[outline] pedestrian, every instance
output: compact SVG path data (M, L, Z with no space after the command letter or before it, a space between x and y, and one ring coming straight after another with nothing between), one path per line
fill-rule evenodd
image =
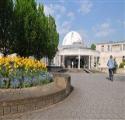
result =
M113 80L113 72L115 65L115 63L113 59L112 54L109 59L107 64L109 71L109 78L112 82Z

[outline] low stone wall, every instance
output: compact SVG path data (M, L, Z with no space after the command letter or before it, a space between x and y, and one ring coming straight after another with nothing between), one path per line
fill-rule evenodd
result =
M106 73L108 73L108 68L99 68L99 71Z
M54 74L54 82L51 83L46 85L34 87L29 88L17 89L0 89L0 116L4 116L9 114L20 113L24 112L31 111L44 108L48 106L56 103L61 101L69 95L72 90L71 81L71 79L69 75L61 74Z
M63 67L61 66L47 66L48 71L51 72L59 72L63 70Z
M116 71L116 73L121 74L125 74L125 68L118 68ZM108 73L108 68L100 68L99 70L102 72L107 73Z
M120 74L125 74L125 68L119 68L119 70L118 68L116 72Z

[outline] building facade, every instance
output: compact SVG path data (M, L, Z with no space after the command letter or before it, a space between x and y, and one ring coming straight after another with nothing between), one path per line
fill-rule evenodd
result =
M92 50L89 48L84 47L84 43L80 35L78 35L80 34L74 31L72 31L68 33L64 38L62 44L58 49L58 51L54 59L54 64L58 66L63 66L65 68L78 68L78 69L82 68L86 68L91 69L95 67L97 67L98 64L97 64L99 60L98 60L100 53L98 51L94 50Z
M124 60L122 59L125 59L125 41L120 41L122 42L116 42L104 43L100 43L96 45L96 50L100 52L99 63L99 67L102 68L107 68L107 62L109 58L110 55L112 55L115 59L119 67L120 63Z

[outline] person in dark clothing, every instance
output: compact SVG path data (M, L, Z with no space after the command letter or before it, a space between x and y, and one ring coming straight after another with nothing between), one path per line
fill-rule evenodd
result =
M113 59L112 55L111 55L109 60L108 61L107 65L109 70L109 78L112 82L113 80L113 72L115 65L115 63Z

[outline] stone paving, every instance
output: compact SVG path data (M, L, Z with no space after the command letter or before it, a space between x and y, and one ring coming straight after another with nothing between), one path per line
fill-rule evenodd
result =
M61 102L43 110L39 110L27 113L10 116L6 116L8 117L1 119L4 120L53 120L125 120L125 75L115 75L115 79L113 82L107 79L107 75L105 74L95 74L77 73L69 73L71 74L72 82L73 87L74 85L74 90L68 98Z

